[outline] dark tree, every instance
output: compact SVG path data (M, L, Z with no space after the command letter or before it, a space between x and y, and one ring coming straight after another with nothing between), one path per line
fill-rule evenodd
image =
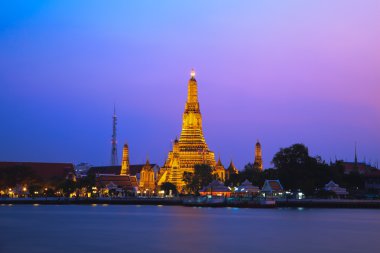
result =
M304 144L295 144L287 148L283 148L277 153L275 155L272 162L278 171L280 181L286 189L294 190L301 189L305 194L310 195L314 193L316 189L319 189L330 180L331 176L328 165L323 162L320 157L310 157L308 149Z
M160 189L164 191L166 196L167 195L168 195L171 189L172 193L172 194L176 195L178 192L176 185L173 184L169 182L167 182L163 183L160 187Z
M77 182L77 187L81 189L81 188L85 188L88 190L86 191L91 191L92 189L96 184L96 175L94 174L88 174L90 175L80 178Z
M189 192L194 193L198 193L201 188L208 185L214 178L212 174L212 169L209 165L203 164L198 164L200 165L195 165L194 172L195 173L185 172L183 175L183 179L185 183L185 189Z
M247 179L248 180L254 185L263 185L265 178L264 180L264 176L261 170L254 164L252 164L250 163L246 165L243 172L241 173L240 174L240 180L241 182Z
M225 181L225 185L228 186L236 186L240 185L241 179L239 178L241 178L240 174L232 173L234 174L230 174L229 179Z
M76 182L75 182L71 180L65 180L64 182L59 185L59 189L62 189L63 194L65 197L69 197L70 193L76 192L77 186Z

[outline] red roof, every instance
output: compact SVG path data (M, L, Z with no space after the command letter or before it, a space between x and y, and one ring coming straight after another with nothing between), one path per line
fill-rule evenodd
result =
M357 169L360 174L364 174L369 173L374 170L376 170L376 168L372 167L372 166L365 163L358 163L355 165L355 163L353 162L343 162L344 171L347 175L348 174L355 171L355 167L356 165L357 167Z
M281 191L283 190L282 187L279 182L275 181L268 181L269 184L273 191Z
M112 182L113 183L119 187L124 188L131 190L133 190L133 188L138 186L137 180L135 176L123 175L100 175L96 177L96 182L98 186L103 185L107 185Z
M69 173L75 173L73 164L69 163L53 163L33 162L0 162L0 170L11 169L15 169L25 168L30 169L33 173L44 181L48 181L54 179L65 179Z

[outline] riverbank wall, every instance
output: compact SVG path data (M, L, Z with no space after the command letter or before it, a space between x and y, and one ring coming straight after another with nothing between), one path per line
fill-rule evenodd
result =
M331 199L309 199L297 200L293 199L283 200L277 200L272 203L255 201L233 202L224 201L215 203L211 202L192 202L186 201L180 198L125 198L121 199L109 198L85 199L59 198L5 198L0 200L0 205L152 205L175 206L202 207L218 207L253 208L365 208L380 209L380 200L353 200Z

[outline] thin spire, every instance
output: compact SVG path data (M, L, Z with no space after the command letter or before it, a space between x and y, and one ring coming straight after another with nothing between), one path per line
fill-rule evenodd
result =
M355 156L354 161L356 165L357 163L357 144L355 140Z
M222 165L221 161L220 154L217 156L219 156L217 164L217 166L221 166Z
M115 166L116 165L118 164L117 149L117 123L116 108L114 103L114 113L112 119L113 117L112 133L111 146L112 144L111 151L111 165Z

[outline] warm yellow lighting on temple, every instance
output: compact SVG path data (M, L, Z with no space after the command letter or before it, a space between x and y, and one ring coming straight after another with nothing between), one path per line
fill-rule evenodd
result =
M173 148L169 153L166 161L160 172L158 186L165 182L169 182L175 184L179 190L184 186L183 176L184 172L193 172L196 164L207 164L214 168L216 165L214 153L210 151L207 145L203 134L202 123L202 118L200 110L200 106L198 100L198 88L197 82L195 79L195 71L191 70L191 79L188 82L188 94L185 106L185 110L183 114L182 127L180 138L175 140L173 144Z
M258 169L262 171L263 169L263 168L262 151L260 142L259 141L258 139L257 142L255 146L255 155L254 166Z
M120 175L129 175L130 173L129 153L129 149L127 144L124 144L122 156L122 162L121 171Z

